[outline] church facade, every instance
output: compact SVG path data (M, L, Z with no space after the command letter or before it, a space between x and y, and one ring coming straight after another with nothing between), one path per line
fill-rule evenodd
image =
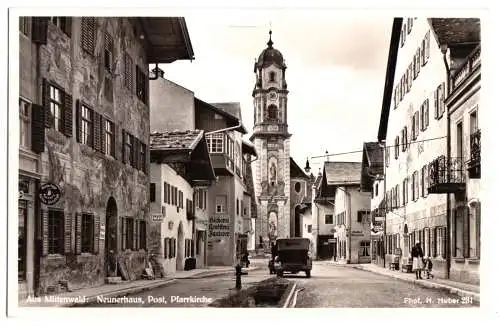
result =
M270 36L267 48L263 50L254 66L254 70L256 82L253 92L254 104L254 126L251 138L259 157L253 164L255 196L257 201L256 236L256 247L267 247L278 238L290 237L292 228L290 210L290 135L288 131L287 118L287 100L288 92L285 76L286 66L281 52L274 48L270 30Z

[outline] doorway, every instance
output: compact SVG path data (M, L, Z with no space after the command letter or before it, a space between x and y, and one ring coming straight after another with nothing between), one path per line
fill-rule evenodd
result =
M117 220L117 205L115 200L112 196L108 200L106 207L106 216L105 239L105 247L106 263L105 267L107 276L115 277L117 274Z
M293 223L294 229L292 236L295 237L302 237L302 228L300 212L300 207L297 205L295 208L294 221L294 225Z

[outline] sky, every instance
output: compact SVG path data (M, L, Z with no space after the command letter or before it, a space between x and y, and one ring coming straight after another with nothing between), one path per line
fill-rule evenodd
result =
M185 17L195 56L193 61L182 60L163 66L166 78L194 92L196 97L206 102L239 102L242 110L243 122L249 133L246 138L250 137L253 126L253 100L251 95L255 82L253 70L254 61L267 46L269 29L272 29L273 46L283 54L287 66L286 77L289 92L288 99L288 127L291 134L291 156L303 169L308 157L312 168L311 173L317 174L327 157L310 159L315 156L353 151L362 149L363 142L376 141L378 129L392 22L392 16L359 11L327 10L322 11L290 10L271 11L267 10L226 12L222 11L200 14L194 13ZM361 161L362 152L354 154L328 157L332 161Z

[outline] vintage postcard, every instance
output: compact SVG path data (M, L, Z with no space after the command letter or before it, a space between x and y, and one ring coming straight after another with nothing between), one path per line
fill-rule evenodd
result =
M482 106L482 41L484 22L480 12L456 15L334 10L168 10L56 9L30 10L17 8L9 12L10 39L9 174L9 300L17 311L35 308L312 308L480 308L484 185L487 173L482 170L487 109Z

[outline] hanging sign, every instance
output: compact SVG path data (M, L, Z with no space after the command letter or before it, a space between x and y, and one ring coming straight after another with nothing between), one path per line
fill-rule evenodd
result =
M41 200L42 203L46 205L53 205L58 202L62 194L61 188L58 186L52 183L46 183L41 186L39 190L39 196Z

